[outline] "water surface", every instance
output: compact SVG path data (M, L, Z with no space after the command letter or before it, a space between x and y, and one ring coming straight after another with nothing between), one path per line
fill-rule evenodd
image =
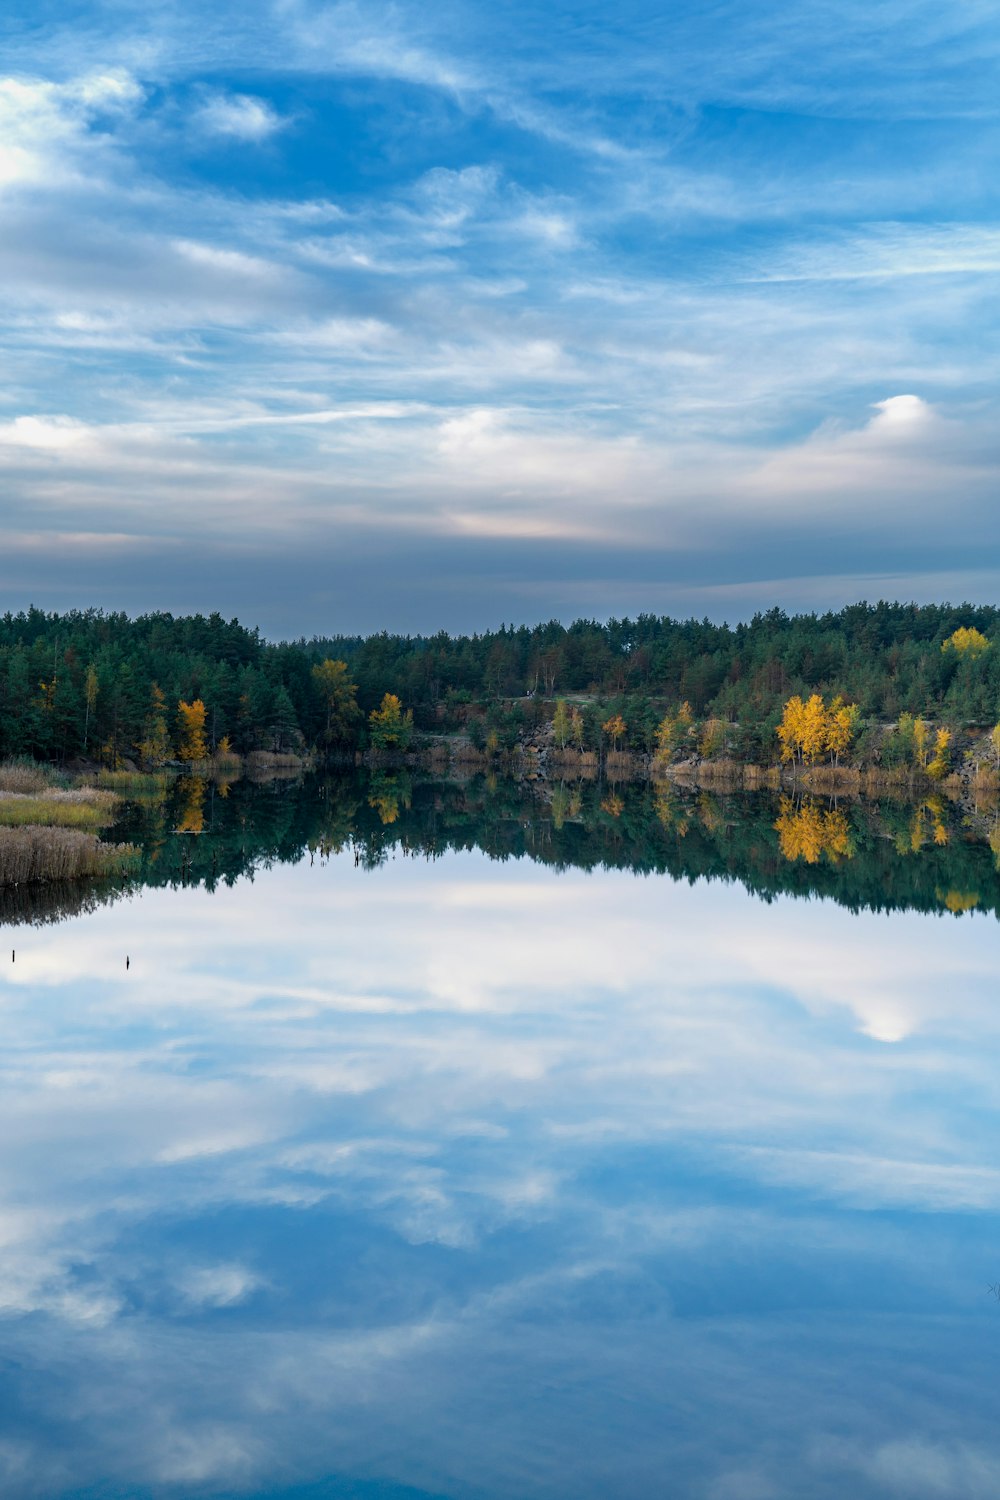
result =
M190 788L129 815L147 848L144 884L73 899L55 892L9 909L0 1014L0 1487L5 1496L625 1497L993 1497L1000 1489L1000 1447L992 1396L1000 1335L997 1136L1000 1072L995 858L959 808L938 810L949 840L912 839L913 809L849 813L854 847L782 854L781 808L682 799L658 810L649 789L579 788L580 804L553 811L550 792L389 785L204 789L200 832L176 833L198 798Z

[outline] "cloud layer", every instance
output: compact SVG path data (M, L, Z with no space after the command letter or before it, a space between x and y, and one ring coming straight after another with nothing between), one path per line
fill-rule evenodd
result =
M0 517L8 601L236 609L274 633L379 627L487 626L505 618L663 608L732 617L764 603L824 605L864 594L996 596L997 577L980 566L995 532L998 231L992 105L1000 69L988 7L966 6L952 18L923 3L882 8L877 38L862 6L803 1L777 15L746 1L652 18L645 6L624 6L613 27L600 6L521 7L275 4L84 7L63 24L56 6L40 24L2 22L7 75L0 80L0 328L6 353L0 388Z

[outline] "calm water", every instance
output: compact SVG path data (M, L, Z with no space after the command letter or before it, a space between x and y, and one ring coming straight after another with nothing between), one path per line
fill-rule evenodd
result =
M370 785L185 790L129 815L148 857L143 888L98 892L88 911L71 892L9 903L0 1015L0 1491L5 1497L514 1497L735 1500L817 1497L991 1497L1000 1492L1000 1437L994 1392L1000 1346L1000 1175L1000 953L995 860L983 827L973 839L959 809L905 810L850 811L848 846L834 824L811 862L776 825L782 809L693 798L657 807L646 789L569 788L564 808L508 788L426 788Z

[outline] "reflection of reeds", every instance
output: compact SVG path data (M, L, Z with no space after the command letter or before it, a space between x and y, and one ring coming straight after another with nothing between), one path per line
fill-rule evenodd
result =
M138 870L140 852L134 845L103 845L94 834L68 828L28 826L0 828L0 884L17 884L44 881L74 880L86 877L130 874Z
M134 801L141 800L162 800L168 792L172 778L168 772L140 772L101 770L96 775L96 787L115 792Z
M306 758L290 753L283 753L258 750L247 755L246 763L251 769L272 768L283 768L301 770L307 763Z
M47 789L42 795L0 790L0 826L21 827L30 825L63 827L73 829L96 830L113 821L119 798L112 792L89 787L83 787L70 790Z

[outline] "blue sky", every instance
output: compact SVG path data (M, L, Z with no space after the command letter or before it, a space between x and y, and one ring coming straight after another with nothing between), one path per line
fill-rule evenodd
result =
M509 620L654 611L735 619L771 605L826 608L861 597L997 598L998 355L1000 21L995 4L856 3L508 4L112 3L50 3L0 17L0 580L7 606L223 609L280 636L331 630L481 628Z

